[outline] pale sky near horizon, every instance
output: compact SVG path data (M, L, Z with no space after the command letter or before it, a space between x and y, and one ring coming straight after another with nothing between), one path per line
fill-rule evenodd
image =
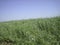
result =
M41 18L47 17L60 16L57 14L60 14L60 0L0 0L0 21L4 21L15 20L27 19L36 18L40 18L43 17Z

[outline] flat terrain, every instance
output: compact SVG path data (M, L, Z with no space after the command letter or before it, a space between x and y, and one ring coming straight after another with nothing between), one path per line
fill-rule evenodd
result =
M15 21L1 22L0 23L0 45L60 45L60 16L58 17L47 18L33 19L25 20Z

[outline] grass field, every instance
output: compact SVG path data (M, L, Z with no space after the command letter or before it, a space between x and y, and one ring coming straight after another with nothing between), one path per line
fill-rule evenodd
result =
M0 45L60 45L60 16L58 17L47 18L35 19L24 20L16 21L12 21L4 22L0 22Z

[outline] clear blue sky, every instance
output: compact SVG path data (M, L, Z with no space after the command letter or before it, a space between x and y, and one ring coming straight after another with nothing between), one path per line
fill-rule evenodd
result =
M60 1L58 0L0 0L0 21L14 20L28 19L33 18L35 18L44 17L42 18L47 17L60 16L58 15L60 12Z

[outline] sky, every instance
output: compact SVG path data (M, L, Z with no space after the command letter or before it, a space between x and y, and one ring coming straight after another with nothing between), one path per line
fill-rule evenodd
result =
M49 17L60 16L59 13L60 15L60 0L0 0L0 22L3 21L16 20L28 19L37 18L42 18Z

